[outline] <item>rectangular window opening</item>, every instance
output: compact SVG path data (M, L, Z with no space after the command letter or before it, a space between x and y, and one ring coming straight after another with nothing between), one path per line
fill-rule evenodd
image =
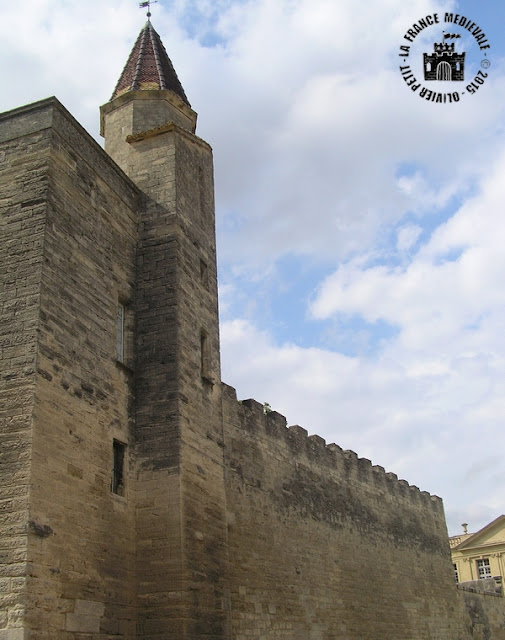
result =
M124 346L125 339L125 310L124 305L118 303L117 310L117 316L116 339L116 356L118 361L124 363L125 345Z
M201 361L201 373L202 377L209 378L210 376L210 365L209 361L210 359L209 340L207 332L204 330L202 330L200 335Z
M123 497L125 494L125 463L126 445L114 439L113 444L113 462L112 487L112 492Z
M453 563L454 575L454 577L457 584L459 581L459 577L457 565L456 563Z

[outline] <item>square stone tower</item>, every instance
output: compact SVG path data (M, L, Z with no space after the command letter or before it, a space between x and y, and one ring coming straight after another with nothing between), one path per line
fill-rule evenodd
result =
M134 315L135 423L137 570L139 609L138 637L223 638L226 634L226 595L222 589L227 572L227 543L223 455L213 171L211 147L195 135L196 118L159 37L149 20L140 34L109 103L101 108L101 132L105 139L105 149L140 189L139 233L136 263L136 287L134 301L124 301L127 314L130 306Z
M213 171L211 147L195 135L196 118L158 35L149 20L141 31L111 99L101 110L102 134L105 138L105 150L141 189L134 312L135 424L137 566L139 609L138 637L162 637L219 638L226 636L225 612L227 597L222 588L226 575L227 544L223 455Z
M141 31L111 99L100 111L106 154L54 98L0 116L1 241L1 306L0 447L0 530L2 569L0 576L0 640L141 639L229 638L229 595L225 588L228 566L219 347L212 150L195 135L196 118L156 31L149 20Z

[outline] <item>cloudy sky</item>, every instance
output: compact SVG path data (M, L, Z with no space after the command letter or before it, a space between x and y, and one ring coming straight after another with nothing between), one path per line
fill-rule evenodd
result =
M505 154L505 4L496 0L353 0L162 0L152 7L153 24L161 36L199 120L198 134L212 144L215 153L223 378L244 398L253 397L287 416L288 424L299 424L444 499L450 534L458 533L465 521L472 532L504 512L505 472ZM55 94L97 140L99 106L108 100L146 15L133 0L26 0L22 3L0 3L0 106L2 111ZM453 42L466 53L465 83L427 82L427 89L460 94L459 103L434 104L414 93L401 76L399 51L406 31L423 17L448 11L467 16L484 31L491 48L483 51L465 28L440 24L419 34L411 45L408 62L423 86L421 54L442 39L442 30L463 35ZM464 89L482 69L489 75L473 94ZM483 68L484 53L491 66Z

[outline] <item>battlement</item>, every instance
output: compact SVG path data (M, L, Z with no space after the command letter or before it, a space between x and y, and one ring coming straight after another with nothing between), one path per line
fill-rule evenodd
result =
M447 43L434 43L434 50L437 55L441 55L445 54L452 55L455 51L455 44L454 42L449 44Z
M236 390L223 382L223 401L229 400L239 414L243 432L260 436L279 441L289 448L294 464L305 464L325 468L329 471L340 471L347 477L364 485L370 485L375 491L379 490L386 500L402 498L411 501L418 502L435 509L443 509L441 498L424 491L402 479L394 473L386 471L382 466L373 464L369 459L360 457L353 450L344 450L335 443L326 443L325 439L317 435L310 435L306 429L298 425L288 426L286 417L276 411L265 411L265 406L253 399L238 400Z

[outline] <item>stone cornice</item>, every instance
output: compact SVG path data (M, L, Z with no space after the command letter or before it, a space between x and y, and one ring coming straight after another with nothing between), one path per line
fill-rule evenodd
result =
M143 131L133 135L129 135L125 138L127 143L131 144L172 132L176 132L191 141L209 150L212 150L210 145L205 141L194 134L178 126L173 122L168 122L166 124L147 131Z

